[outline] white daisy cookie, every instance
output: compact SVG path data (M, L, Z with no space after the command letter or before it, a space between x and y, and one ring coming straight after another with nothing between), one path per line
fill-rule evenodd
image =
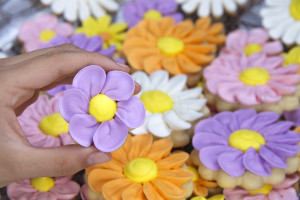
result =
M176 0L177 3L182 4L182 9L185 13L189 14L192 13L197 10L197 15L200 17L206 17L210 15L212 15L217 18L218 18L224 15L224 10L229 13L232 14L236 12L238 8L238 6L244 5L246 4L248 0Z
M270 37L274 39L280 39L287 45L291 45L295 43L300 44L300 0L266 0L266 7L262 9L260 14L262 18L262 23L265 28L268 29Z
M51 8L52 12L59 15L62 14L67 21L73 22L77 20L83 21L87 18L91 16L95 16L93 17L98 18L104 15L108 12L106 11L112 12L116 12L119 8L119 4L115 1L117 0L40 0L42 4L51 6Z
M206 100L202 93L202 88L198 87L190 89L186 89L187 76L183 74L169 78L169 73L163 69L155 72L148 76L145 72L137 71L132 74L133 79L141 85L142 89L137 95L145 105L146 111L146 120L143 125L131 131L131 133L135 135L147 133L150 133L159 138L168 138L172 140L174 144L174 147L179 147L187 145L190 141L193 131L193 126L199 119L209 115L209 111L206 105Z

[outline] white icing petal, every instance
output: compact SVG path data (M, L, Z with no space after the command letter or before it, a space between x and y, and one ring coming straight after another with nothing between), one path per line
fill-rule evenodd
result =
M186 1L187 0L175 0L176 2L180 4Z
M154 135L160 137L166 137L170 135L172 130L170 129L172 128L168 127L163 118L163 115L161 114L156 114L158 113L151 115L149 118L147 125L148 130Z
M79 18L82 22L83 21L90 16L91 16L91 12L86 1L79 1L79 9L80 7L79 12Z
M62 14L68 2L67 0L54 0L51 7L52 11L56 14Z
M172 110L164 113L164 118L167 123L169 126L170 127L174 130L185 130L191 128L191 124L190 123L185 121L178 116L175 111Z
M90 7L94 16L98 18L99 17L105 15L106 12L105 11L97 2L97 0L88 0L90 4Z
M233 1L235 0L225 0L227 1L222 1L224 2L224 6L227 11L232 12L236 11L237 10L237 6L235 2Z
M205 105L207 101L207 100L203 98L204 99L196 99L186 100L182 100L175 102L174 106L179 107L183 109L193 110L200 111Z
M239 5L243 5L247 3L247 0L235 0Z
M77 18L77 13L78 5L76 1L77 1L77 0L74 2L68 1L66 7L64 14L65 19L67 19L69 21L75 21Z
M54 1L52 0L41 0L41 3L45 5L49 5Z
M141 91L136 95L139 96L146 91L150 89L150 81L146 73L141 71L137 71L132 74L132 78L138 83L141 85Z
M198 16L204 17L209 16L210 12L210 3L212 3L208 0L203 0L205 1L202 1L198 9Z
M172 97L172 98L175 102L180 100L193 99L199 98L202 93L202 89L201 87L197 87L195 88L190 89L183 91L182 91L176 94L170 96Z
M266 5L271 6L286 5L288 1L289 2L291 1L289 0L266 0Z
M269 33L272 38L275 39L279 39L284 33L287 28L292 25L292 21L286 21L282 22L272 29L271 29Z
M219 17L223 15L224 11L223 9L221 0L213 0L212 11L214 15L214 16Z
M203 113L192 110L185 109L177 105L174 105L174 108L179 117L180 117L185 120L187 121L191 121L191 122L196 120L199 119L205 115Z
M169 73L167 71L163 70L160 70L155 72L150 75L150 85L151 89L159 89L163 86L168 83L169 77Z
M300 28L300 24L296 24L292 26L289 26L283 36L283 40L285 43L285 44L289 45L293 44L294 41L296 41L298 34L299 36Z
M98 0L99 3L106 9L110 11L116 11L119 7L117 3L111 0Z
M184 12L189 13L193 13L196 9L199 3L199 0L194 0L196 1L188 1L184 4L183 4L182 8Z
M173 95L178 93L184 89L186 87L187 77L186 75L182 74L183 75L178 75L171 78L165 86L163 86L161 90L165 92L170 95Z

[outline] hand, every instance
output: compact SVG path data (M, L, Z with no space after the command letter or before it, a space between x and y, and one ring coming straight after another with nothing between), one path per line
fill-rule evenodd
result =
M92 64L101 66L105 71L116 70L129 72L129 68L110 59L98 53L87 52L71 44L66 44L58 46L39 50L13 57L0 59L0 161L0 187L21 179L41 177L51 177L71 175L89 166L109 161L111 157L110 154L101 152L93 146L87 148L77 145L73 145L51 148L38 148L31 145L27 140L17 120L17 115L21 114L25 108L34 102L38 97L40 91L47 90L61 84L71 83L74 76L80 69ZM139 92L140 86L136 83L135 93Z

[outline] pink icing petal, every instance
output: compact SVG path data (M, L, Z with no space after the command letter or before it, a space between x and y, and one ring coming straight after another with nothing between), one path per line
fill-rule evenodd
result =
M84 68L77 73L73 80L72 86L75 88L78 88L82 90L87 96L90 99L100 93L104 86L106 79L106 75L104 70L100 67L96 65L91 65Z
M270 176L271 174L271 170L269 166L270 165L265 164L265 162L259 155L255 150L253 147L250 147L245 153L244 155L243 162L245 168L251 172L258 175L263 176Z
M245 168L243 164L243 152L235 149L233 149L233 150L222 153L219 155L218 160L219 166L227 173L231 176L234 177L242 176L244 174L245 170Z
M201 162L208 168L214 170L219 170L222 168L219 166L218 159L219 155L224 152L230 149L232 149L225 145L216 145L212 146L201 148L199 154Z
M87 192L88 194L88 186L89 185L85 184L81 187L80 198L81 196L82 200L89 200L88 196Z
M27 138L30 144L37 147L52 147L61 146L59 138L56 138L52 136L48 136L42 133L39 133L33 136Z
M298 200L298 197L295 189L293 188L287 188L289 189L278 190L274 190L270 191L269 196L270 200L276 199L277 200Z
M264 67L264 64L267 59L267 58L266 54L262 53L255 53L257 54L253 54L249 56L248 61L248 65L249 67L247 68L258 67Z
M59 103L59 107L60 113L64 119L65 120L68 122L70 122L70 121L74 115L79 114L87 114L88 112L89 104L89 100L86 94L81 90L76 88L74 88L64 91L63 96L60 98Z
M256 194L254 195L248 196L243 199L244 200L270 200L268 197L268 196L260 194ZM228 200L230 200L229 198Z
M107 76L105 84L101 92L102 93L106 95L110 98L117 101L124 101L129 99L133 94L135 86L134 80L132 78L129 74L121 71L111 71L107 73Z
M126 139L128 134L129 128L125 125L123 123L118 117L116 117L110 121L106 121L100 124L93 137L93 139L95 147L101 151L106 152L111 152L116 150L122 146Z
M27 53L28 52L34 51L38 49L39 49L39 47L44 43L42 42L38 39L36 40L32 40L24 43L24 47Z
M274 168L281 168L285 169L288 168L288 167L283 159L277 155L272 151L268 148L263 145L262 144L259 150L259 155L266 161Z
M264 68L270 72L268 73L272 73L272 69L273 70L277 68L282 68L283 63L284 61L284 57L282 56L271 56L266 58L263 64L263 66Z
M138 97L134 96L133 96L128 99L129 100L124 101L121 101L117 103L117 109L116 113L115 113L124 124L130 128L137 128L142 125L143 125L144 122L146 117L146 113L144 105Z
M281 42L279 41L272 41L274 42L269 42L263 45L263 52L267 54L268 55L273 55L281 53L283 50L283 46Z
M24 24L23 24L20 29L19 32L18 37L20 41L27 42L31 42L39 39L39 36L40 32L36 24L32 22L28 22Z
M227 36L226 43L226 49L227 49L240 52L241 50L242 52L244 48L247 44L247 33L243 30L237 30L232 32Z
M283 83L287 85L296 85L300 80L300 76L297 74L289 74L287 75L273 75L271 78L272 81L277 82Z
M70 24L66 23L59 23L59 25L58 23L54 29L55 33L58 35L68 36L72 34L73 32L73 28Z
M58 21L57 17L53 15L45 15L43 16L42 16L34 20L34 24L35 22L39 28L40 31L45 30L53 30L55 27Z
M243 87L243 84L241 82L237 82L235 83L227 83L222 85L218 85L217 93L222 99L231 103L236 103L236 97L239 88Z
M282 95L292 94L292 93L296 92L297 88L296 86L291 86L283 84L284 83L276 82L271 80L267 82L268 86L272 88L273 90Z
M70 181L62 185L57 185L52 188L51 188L50 192L54 194L57 199L72 199L76 197L78 195L80 191L80 185L73 181Z
M291 64L293 65L289 65L285 67L280 67L271 71L270 72L271 75L283 75L292 74L296 74L298 70L298 65L296 64Z
M263 45L265 43L269 40L269 35L267 31L267 30L260 28L254 28L256 29L252 29L249 33L248 38L248 44L252 44L254 43Z
M90 115L84 114L76 114L71 120L69 126L69 131L71 136L76 142L82 146L87 147L91 146L91 145L93 141L93 137L99 125L94 117Z
M255 94L255 88L250 86L246 86L242 88L241 87L237 89L236 93L236 97L239 103L243 104L241 105L246 105L248 106L252 105L256 105L260 103Z
M225 189L224 188L223 193L225 196L226 200L244 200L244 196L245 197L249 196L249 192L248 191L243 189L243 188L238 187L234 189Z
M31 196L30 200L42 200L40 199L47 200L57 200L56 196L50 192L37 192L35 193Z
M287 175L285 181L280 184L273 186L274 189L285 189L293 186L299 179L299 177L295 174L291 174L293 175Z
M68 145L75 144L71 138L72 137L68 134L70 133L63 133L59 135L60 138L62 142L62 145Z
M55 180L55 185L59 185L64 184L72 180L72 176L66 176L62 177L56 177Z
M262 102L269 103L273 103L278 102L281 98L282 97L278 94L271 88L266 85L262 85L255 87L256 98Z
M18 199L22 198L24 194L29 193L34 193L38 191L30 185L30 179L26 179L26 183L23 181L19 181L12 183L7 186L7 194L10 199Z

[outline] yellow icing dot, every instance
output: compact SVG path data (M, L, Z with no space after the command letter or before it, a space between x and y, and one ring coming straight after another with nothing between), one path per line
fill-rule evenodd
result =
M264 185L263 187L257 190L249 191L250 194L253 195L260 193L261 194L268 195L273 188L272 185Z
M100 36L103 40L104 42L108 42L111 38L111 34L107 32L102 32L97 35Z
M54 187L55 183L53 178L49 177L41 177L39 178L35 178L31 179L31 184L36 190L40 191L47 192L53 187Z
M156 10L151 10L147 11L144 15L144 19L151 19L157 21L162 18L162 14L158 11Z
M112 119L115 115L115 113L117 109L117 105L116 101L113 100L103 94L99 94L95 96L90 100L89 113L93 116L94 116L97 121L100 122L108 121Z
M126 165L124 168L124 176L132 181L136 183L139 183L148 182L156 178L158 171L157 167L154 161L150 159L146 158L137 158L126 164Z
M300 20L300 1L298 0L292 0L292 2L290 4L290 13L292 17L296 20Z
M219 195L215 195L209 198L208 199L202 196L197 196L190 199L192 200L224 200L225 199L225 195L221 194L217 194Z
M249 68L245 70L240 74L239 79L244 83L247 85L263 85L267 83L270 79L270 75L268 71L263 68L259 67L252 67L254 68Z
M287 53L282 55L285 57L284 66L286 66L292 64L300 64L300 46L298 46L293 48Z
M251 147L253 147L257 152L259 149L261 144L264 145L265 145L265 140L263 136L257 132L251 130L243 129L241 130L239 130L232 133L229 138L229 145L242 151L245 152Z
M261 51L262 49L261 45L257 44L253 43L255 44L251 44L247 45L244 49L244 53L247 55L245 56L249 56L255 53L257 53Z
M175 37L163 37L159 39L158 38L157 44L158 48L162 51L161 52L167 55L176 55L181 52L182 52L184 48L184 44L183 41Z
M197 169L191 166L187 166L187 169L192 172L193 172L194 176L193 175L192 181L196 181L198 178L199 177Z
M45 42L49 42L55 35L56 37L56 33L54 31L50 30L43 30L40 35L40 40L44 41Z
M157 90L151 90L142 94L140 98L144 105L146 110L152 113L163 113L167 111L172 110L173 106L173 101L169 95L161 91Z
M39 127L42 132L47 135L55 136L56 137L60 135L62 133L68 133L69 131L69 126L68 124L62 117L59 113L53 113L55 114L48 115L43 118L39 123Z

